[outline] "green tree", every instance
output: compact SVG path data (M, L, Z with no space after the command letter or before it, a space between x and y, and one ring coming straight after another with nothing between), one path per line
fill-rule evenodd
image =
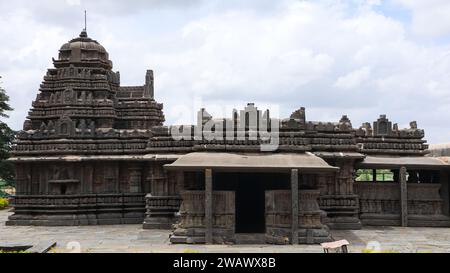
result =
M10 117L5 113L13 110L9 104L9 97L4 89L0 86L0 141L0 179L1 179L11 185L14 185L14 170L13 166L11 162L6 161L9 157L13 142L16 134L2 119Z

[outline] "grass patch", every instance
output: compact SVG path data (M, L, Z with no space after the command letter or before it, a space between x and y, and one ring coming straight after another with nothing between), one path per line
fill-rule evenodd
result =
M0 198L0 210L5 209L9 206L9 203L7 199L5 198Z
M201 253L199 251L191 249L186 249L182 252L185 254L194 254Z
M378 250L380 251L369 249L364 249L363 248L362 253L369 254L377 254L375 253L384 254L390 254L399 253L399 252L391 250Z

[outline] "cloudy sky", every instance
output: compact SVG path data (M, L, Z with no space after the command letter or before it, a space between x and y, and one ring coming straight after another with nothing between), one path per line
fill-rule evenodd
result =
M382 113L402 127L408 127L410 121L417 120L420 128L424 128L430 143L450 142L450 15L450 0L351 0L347 1L329 0L300 1L296 0L127 0L62 0L0 0L0 37L0 73L3 86L11 97L11 103L15 110L7 122L15 129L20 129L46 71L61 45L79 34L84 25L83 10L88 9L88 34L106 47L114 64L114 70L120 70L123 85L143 85L146 69L155 70L156 99L164 104L167 124L184 124L194 122L194 111L204 106L216 117L230 116L232 107L240 109L248 102L254 102L262 108L271 108L283 118L302 106L307 107L307 120L336 121L344 114L348 114L356 128L363 122L374 121Z

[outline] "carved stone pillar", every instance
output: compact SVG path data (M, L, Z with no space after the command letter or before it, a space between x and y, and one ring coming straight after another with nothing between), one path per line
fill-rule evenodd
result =
M205 172L205 229L206 227L205 236L205 240L206 244L212 244L213 242L213 202L212 197L213 199L212 177L212 170L210 169L206 169Z
M174 244L201 244L208 243L206 239L208 231L205 225L207 221L205 214L207 202L204 190L196 190L194 191L185 191L181 193L181 197L182 201L180 209L180 220L170 238L170 242ZM213 233L212 242L218 244L231 243L235 243L235 193L232 191L214 191L211 200L212 211L210 212L212 216L212 227Z
M321 209L327 213L327 217L326 224L333 229L361 229L362 226L359 217L359 204L358 197L354 192L354 159L342 159L336 158L332 164L340 168L336 174L334 180L329 180L327 184L328 188L325 195L323 194L324 190L322 190L322 194L320 198L320 203ZM332 182L335 183L333 188Z
M322 217L323 212L320 208L318 202L320 194L320 190L296 190L297 194L289 190L276 190L272 191L266 191L266 242L270 244L316 244L331 241L331 236L328 227L322 221ZM294 235L293 226L297 226ZM290 198L297 198L296 202ZM295 179L295 173L291 177Z
M331 241L331 236L328 227L322 223L322 212L318 202L320 194L320 190L300 190L298 193L298 242L302 244L316 244Z
M401 200L400 198L401 204L401 221L402 227L407 227L408 225L408 204L407 183L407 169L403 166L400 170L400 192Z
M152 191L147 191L146 200L146 215L143 226L144 229L172 229L174 224L177 222L181 201L179 184L183 183L184 174L182 171L173 173L173 172L166 173L163 169L161 164L154 163L147 166L146 182L148 183L147 189Z
M151 194L146 194L146 217L144 221L143 228L146 229L171 229L177 218L176 215L180 208L181 198L178 196L154 196Z
M298 220L299 210L299 191L298 178L299 172L298 174L298 169L294 169L292 170L291 171L291 183L292 205L292 238L291 243L294 244L298 244L298 224L299 224Z

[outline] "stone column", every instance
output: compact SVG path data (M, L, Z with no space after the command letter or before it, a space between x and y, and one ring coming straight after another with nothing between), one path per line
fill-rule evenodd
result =
M359 217L358 197L354 192L353 188L354 178L354 160L345 158L334 158L335 160L334 166L341 168L339 170L335 175L335 191L328 195L322 195L319 201L325 212L329 213L326 220L328 226L332 229L361 229L361 223ZM333 181L329 181L329 185L332 185Z
M129 171L129 187L130 193L139 193L142 191L141 187L142 173L142 169L140 168L130 168Z
M401 204L401 223L402 227L407 227L408 225L408 204L407 183L407 170L405 167L401 167L400 170L400 186L401 196L400 200Z
M299 172L298 174L298 169L292 169L291 172L291 183L292 205L292 228L291 232L292 234L292 238L291 242L294 246L295 245L299 243L298 236L298 227L299 221L298 223L299 213L299 193L298 178Z
M213 202L212 197L213 199L212 178L212 170L210 169L206 169L205 172L205 240L206 244L213 244L213 210L212 206Z
M443 170L440 170L440 175L439 173L441 180L440 179L441 188L440 195L444 202L443 203L443 214L445 215L449 215L449 196L450 198L449 189L449 178L447 172Z

